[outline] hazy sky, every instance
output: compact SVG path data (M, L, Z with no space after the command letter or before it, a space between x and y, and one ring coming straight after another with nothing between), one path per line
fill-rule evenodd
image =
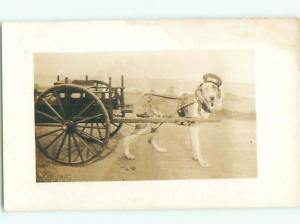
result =
M83 79L86 74L92 79L106 80L109 75L115 78L123 75L128 78L172 79L201 81L202 74L209 73L213 73L217 74L226 82L253 84L255 80L254 71L254 51L245 49L243 50L236 50L182 51L158 51L136 52L110 52L88 53L55 53L35 54L34 60L35 82L44 85L51 85L55 80L57 75L68 76L72 79Z

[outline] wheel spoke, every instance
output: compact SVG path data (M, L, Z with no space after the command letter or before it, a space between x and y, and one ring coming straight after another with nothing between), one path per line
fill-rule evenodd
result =
M60 129L56 129L52 131L46 133L38 136L35 137L37 138L41 138L45 136L48 136L49 135L57 132L63 130L62 128L58 128Z
M71 146L71 136L72 135L68 134L68 162L71 163L71 153L72 155Z
M64 132L61 133L52 140L43 150L45 151L53 144L61 137Z
M111 123L113 126L118 127L118 125L114 123Z
M92 143L91 146L97 154L98 156L99 154L102 150L100 148L99 152L96 147L95 147Z
M63 119L59 113L48 103L48 101L43 98L42 99L42 100L54 114L62 121L63 121Z
M93 129L107 129L102 127L97 126L99 127L88 125L76 125L76 127L83 128L84 128L84 130L87 128L92 128L93 126ZM98 124L97 122L96 124Z
M75 116L73 117L78 117L87 111L94 103L94 101L93 101L84 108Z
M87 127L82 126L83 127L81 131L79 132L82 133L83 133ZM85 123L85 126L87 126L88 123ZM78 126L78 125L77 124L77 126Z
M62 114L65 119L65 113L63 108L62 103L58 94L57 91L54 90L54 94L56 98L56 100L58 104Z
M79 156L79 154L78 154L74 157L73 162L76 162ZM77 151L76 147L74 150L71 151L73 152Z
M104 129L107 129L107 124L103 122L100 123L103 125Z
M68 89L65 89L65 94L64 105L66 117L67 118L71 117L71 112L72 112L70 108L71 103L70 102L70 95L71 97L70 89L66 88Z
M36 111L35 112L41 115L43 115L43 116L48 118L58 123L61 123L61 121L52 116L41 111L36 109Z
M61 123L57 124L58 123L36 123L35 126L48 127L60 127L63 125Z
M85 145L85 148L83 149L87 149L86 152L86 158L89 158L90 151L89 150ZM93 153L92 153L90 154L95 154Z
M103 114L99 114L89 117L87 117L81 120L74 122L75 124L82 123L83 123L90 120L97 118L101 116L103 116Z
M79 147L76 139L73 133L71 135L75 144L75 148L77 149L79 156L82 162L84 161L82 154L82 152Z
M55 156L55 160L57 160L58 159L63 147L67 134L65 133L64 137L63 138L59 148Z
M53 95L54 94L50 93L49 94L44 97L44 98L48 98L48 99L51 103L51 97L52 99Z
M76 133L82 136L82 135L86 135L85 136L94 140L101 144L103 144L103 141L100 140L89 134L85 132L81 133Z
M94 155L97 155L98 153L97 151L96 154L93 152L92 151L88 145L83 139L77 132L74 133L78 136L79 136L80 141L84 144L88 152L89 152Z
M96 123L97 128L99 135L99 136L102 140L102 135L100 130L101 128L100 128L98 123ZM102 129L103 129L104 128L102 128Z
M68 153L67 154L60 158L60 160L64 160L69 156ZM76 150L77 149L73 149L72 151L71 149L71 153L75 152ZM68 163L70 163L69 161ZM74 160L75 162L75 159Z
M90 134L92 137L93 133L93 123L91 123Z

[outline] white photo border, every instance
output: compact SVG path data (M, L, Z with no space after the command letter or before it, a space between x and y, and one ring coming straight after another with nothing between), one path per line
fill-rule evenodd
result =
M299 135L300 131L300 98L295 99L294 93L299 92L299 20L295 19L273 19L177 20L137 20L115 21L61 22L20 23L4 23L2 28L3 86L3 137L4 187L4 205L6 210L78 210L101 209L152 209L167 208L254 207L295 206L299 205L300 181L299 169L300 165ZM36 183L36 177L34 129L34 112L33 89L34 82L33 59L34 53L126 51L170 50L204 50L238 49L253 49L255 53L255 64L257 109L257 155L258 177L251 179L214 179L151 181L124 181L49 183Z

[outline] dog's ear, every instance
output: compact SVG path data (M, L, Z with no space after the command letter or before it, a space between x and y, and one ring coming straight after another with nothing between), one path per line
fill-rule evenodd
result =
M222 93L220 88L218 88L218 89L217 97L220 101L222 97Z
M222 108L222 104L223 94L223 90L222 92L221 88L218 89L217 97L216 106L215 107L216 111L220 111Z
M202 84L201 84L196 88L195 93L195 95L196 99L202 103L204 102L202 91Z

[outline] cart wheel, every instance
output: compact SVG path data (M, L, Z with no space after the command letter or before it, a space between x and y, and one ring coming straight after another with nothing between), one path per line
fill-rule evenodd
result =
M72 165L76 165L85 164L91 161L96 157L101 158L112 152L106 147L109 139L109 130L110 124L108 115L104 106L100 99L94 94L85 88L80 86L68 84L63 84L49 88L36 98L35 107L35 118L36 144L43 154L52 160L63 164ZM91 127L90 122L98 124L92 129L93 131L87 132L83 130Z

